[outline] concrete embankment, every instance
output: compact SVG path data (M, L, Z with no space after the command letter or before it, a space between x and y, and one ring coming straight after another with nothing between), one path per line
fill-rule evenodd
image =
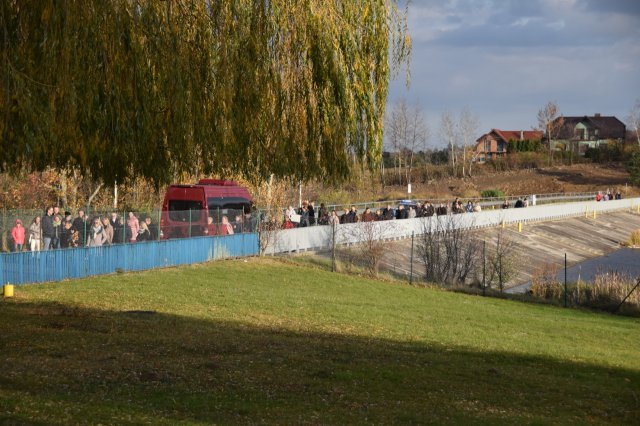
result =
M564 257L566 252L569 267L589 259L603 256L621 247L620 243L628 240L631 232L640 228L640 214L628 212L612 212L598 215L594 220L593 216L569 218L565 219L527 224L522 227L522 232L518 232L518 224L510 224L503 229L500 227L471 231L465 239L471 238L486 242L488 254L494 249L499 232L515 243L512 251L515 255L517 272L508 284L508 287L518 286L531 280L532 275L548 264L554 264L561 270L564 266ZM403 275L409 273L411 246L411 239L389 243L383 265L384 269ZM423 272L423 268L418 258L418 237L416 237L414 252L414 277L419 279Z

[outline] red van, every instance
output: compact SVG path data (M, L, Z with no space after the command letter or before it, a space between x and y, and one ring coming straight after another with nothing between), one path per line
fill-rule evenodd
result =
M251 213L252 198L248 190L232 180L201 179L196 185L172 185L168 187L163 203L160 226L162 238L184 238L194 236L199 236L211 234L210 230L218 230L223 216L227 216L230 223L234 223L237 216L241 216L244 220L245 214ZM213 225L208 226L208 217L213 218Z

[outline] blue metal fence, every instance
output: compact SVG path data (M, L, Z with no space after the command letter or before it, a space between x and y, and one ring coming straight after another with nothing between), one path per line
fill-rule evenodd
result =
M204 262L216 259L251 256L259 254L259 238L257 233L243 233L233 235L144 242L97 247L90 247L32 252L8 253L0 254L0 284L22 284L55 281L114 273L118 271L136 271Z

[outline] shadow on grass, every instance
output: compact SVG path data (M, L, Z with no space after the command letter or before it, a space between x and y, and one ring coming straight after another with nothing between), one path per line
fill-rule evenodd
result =
M315 332L304 333L154 313L99 311L54 304L35 304L16 301L0 305L0 320L3 325L0 353L0 423L64 424L81 422L129 424L134 423L171 424L182 422L238 424L243 423L404 423L584 423L589 422L632 423L640 417L640 372L507 353L477 352L431 345Z

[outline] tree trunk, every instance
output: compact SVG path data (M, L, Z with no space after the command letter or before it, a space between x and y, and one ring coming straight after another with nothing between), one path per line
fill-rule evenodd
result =
M462 174L463 179L465 176L466 157L466 146L467 145L463 146L463 157Z
M91 207L90 206L94 198L96 197L103 185L104 184L100 183L89 197L87 201L87 207Z
M68 199L67 195L68 185L66 173L63 169L60 174L60 197L62 205L62 207L66 209L68 205Z

